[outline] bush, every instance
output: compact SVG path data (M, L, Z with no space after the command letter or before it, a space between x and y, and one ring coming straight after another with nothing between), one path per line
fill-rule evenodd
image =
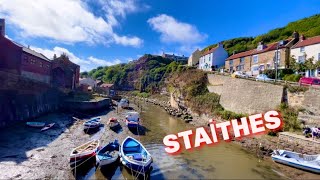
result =
M278 69L278 75L277 79L283 79L285 76L293 74L295 72L291 69ZM275 69L267 69L262 72L267 75L270 78L275 79L276 72Z
M284 76L283 79L283 80L287 81L298 82L302 76L298 74L292 74L288 75L288 74Z
M280 112L283 119L283 131L301 131L301 123L298 119L298 110L294 109L295 108L290 107L286 104L282 103L278 108Z
M288 91L292 93L303 92L307 91L309 89L307 87L299 86L292 86L288 85L287 87Z

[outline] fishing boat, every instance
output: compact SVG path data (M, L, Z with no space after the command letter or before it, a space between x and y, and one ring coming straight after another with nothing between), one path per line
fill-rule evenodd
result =
M93 118L83 123L84 127L84 129L96 128L100 126L101 124L101 119L100 117L97 117Z
M119 106L122 108L128 108L129 106L129 101L126 99L121 99L119 103Z
M98 152L96 155L96 162L97 166L101 167L104 166L109 165L113 163L118 160L119 156L119 149L120 145L118 142L118 140L113 141L115 142L111 142L98 151Z
M45 123L43 122L26 122L26 125L32 127L41 128L45 126Z
M135 128L139 127L140 120L139 113L137 112L128 112L126 116L126 124L128 128Z
M131 170L135 172L140 174L144 174L148 172L150 172L151 168L152 160L153 162L151 155L141 143L135 139L129 136L122 142L122 143L120 147L120 156L121 156L120 160L122 164Z
M282 150L274 150L274 151L271 157L273 161L290 166L304 170L316 173L320 173L320 155L310 155L298 153L290 151Z
M108 122L108 126L112 129L118 127L120 125L118 120L116 118L112 117L113 118L110 118Z
M47 125L41 129L41 131L45 131L51 128L55 125L55 123L51 123Z
M73 149L70 154L70 165L71 167L75 167L80 165L90 158L94 157L99 149L99 144L100 144L99 140L93 140L88 142Z

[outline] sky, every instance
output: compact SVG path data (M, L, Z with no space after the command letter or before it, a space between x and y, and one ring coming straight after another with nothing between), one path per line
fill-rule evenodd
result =
M291 22L320 13L320 0L271 0L267 1L247 0L226 0L222 1L212 0L53 0L0 0L0 18L6 18L6 36L11 39L51 58L56 54L66 53L72 61L80 65L81 71L88 71L99 66L108 66L126 62L136 59L145 54L162 54L162 52L188 56L197 48L201 49L209 45L232 38L248 36L257 36L275 28L282 27Z

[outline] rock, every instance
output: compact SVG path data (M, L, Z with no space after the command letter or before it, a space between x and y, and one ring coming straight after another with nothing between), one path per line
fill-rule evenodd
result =
M53 158L52 159L57 157L57 155L53 155L49 158Z

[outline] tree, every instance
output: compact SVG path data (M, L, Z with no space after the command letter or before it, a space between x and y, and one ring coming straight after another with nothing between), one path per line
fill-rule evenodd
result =
M306 69L311 70L315 70L316 68L316 64L314 62L314 57L310 57L312 58L308 58L305 62L304 64L305 64Z

